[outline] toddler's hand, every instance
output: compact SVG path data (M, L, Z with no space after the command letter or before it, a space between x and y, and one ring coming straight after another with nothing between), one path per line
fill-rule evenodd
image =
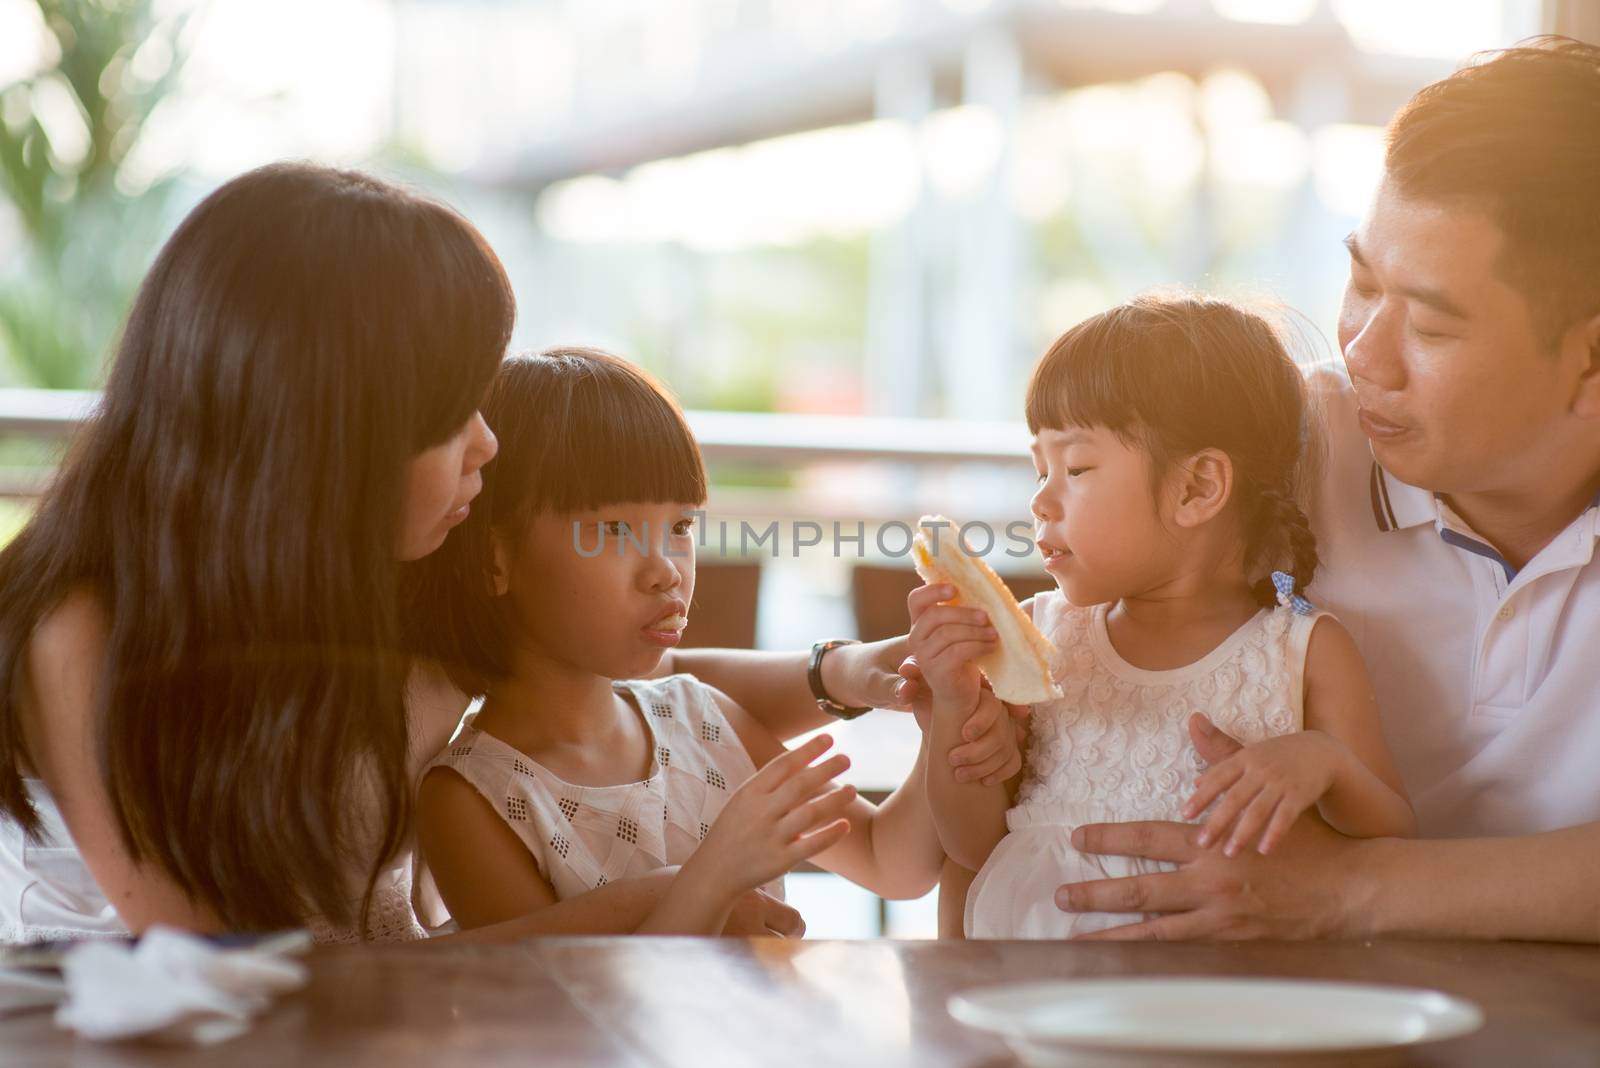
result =
M949 758L957 782L979 782L986 787L1006 781L1022 767L1021 738L1027 727L1016 719L1026 715L1026 705L1020 713L1017 707L1001 701L995 696L985 680L975 709L962 728L961 735L965 744L950 750Z
M829 736L821 735L772 760L732 794L708 834L682 870L709 881L715 893L732 896L757 887L780 876L803 861L836 844L849 832L849 822L841 816L856 795L853 786L830 787L832 780L849 767L849 759L841 754L815 765L811 763L833 744Z
M941 584L920 587L909 595L907 604L911 620L909 648L932 695L934 710L956 710L969 713L976 706L981 685L981 674L973 660L994 651L998 638L985 613L980 609L941 603L957 595L953 586Z
M1325 794L1332 784L1339 760L1338 742L1324 732L1312 730L1276 737L1245 747L1207 770L1198 778L1195 791L1182 811L1186 819L1193 819L1214 801L1218 802L1197 838L1202 848L1220 841L1232 831L1222 852L1231 857L1259 838L1257 850L1264 855L1276 846L1296 820Z
M992 723L984 712L985 704L980 700L980 704L963 727L962 735L967 741L951 750L948 755L951 765L959 769L955 774L957 781L965 782L981 778L984 785L989 786L1008 779L1021 769L1021 749L1028 730L1025 721L1032 711L1030 706L1001 702L1010 719L1009 723ZM923 675L915 657L908 657L899 667L904 692L908 695L919 727L926 733L932 713L932 694L923 683ZM982 679L983 690L991 689L987 679Z

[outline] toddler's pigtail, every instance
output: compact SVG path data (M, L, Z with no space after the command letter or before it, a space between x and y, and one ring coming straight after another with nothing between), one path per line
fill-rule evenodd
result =
M1269 489L1259 495L1257 513L1258 545L1257 562L1268 570L1284 570L1294 577L1297 589L1303 590L1311 584L1320 565L1316 542L1309 520L1292 494ZM1276 592L1269 575L1252 585L1252 592L1260 604L1270 607L1277 604Z

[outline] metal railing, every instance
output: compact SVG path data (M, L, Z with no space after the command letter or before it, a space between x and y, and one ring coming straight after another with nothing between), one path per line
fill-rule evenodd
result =
M1028 435L1024 424L1012 422L733 412L693 410L686 413L707 462L797 468L813 464L886 462L924 466L979 464L1018 468L1028 465ZM0 390L0 433L64 441L92 414L99 398L98 392L10 388ZM738 506L719 510L755 515L793 513L793 505L783 506L784 492L736 491L731 499ZM39 493L50 472L34 468L0 469L0 496L31 497ZM861 509L848 510L855 517Z

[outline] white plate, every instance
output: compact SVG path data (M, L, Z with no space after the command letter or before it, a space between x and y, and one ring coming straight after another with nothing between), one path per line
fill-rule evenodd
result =
M1027 1065L1153 1062L1152 1058L1171 1059L1265 1057L1299 1054L1319 1055L1396 1049L1465 1035L1482 1027L1483 1013L1470 1002L1432 990L1362 984L1289 980L1244 980L1203 978L1135 978L1010 984L952 995L947 1008L955 1019L971 1027L998 1033Z

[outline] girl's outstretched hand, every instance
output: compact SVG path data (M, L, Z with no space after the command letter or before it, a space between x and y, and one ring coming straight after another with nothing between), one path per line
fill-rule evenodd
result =
M714 893L731 897L776 879L800 863L840 842L850 829L843 815L855 796L855 787L830 785L850 765L843 753L817 764L812 763L834 743L830 736L820 735L769 762L731 796L706 837L683 868L683 874L708 881Z
M1212 766L1198 778L1195 791L1182 810L1186 819L1194 819L1215 801L1215 808L1205 821L1197 841L1202 848L1227 839L1222 852L1231 858L1253 843L1261 854L1268 853L1286 834L1295 821L1330 789L1341 761L1340 743L1323 731L1309 730L1272 738L1244 747ZM1210 722L1198 714L1190 718L1191 733L1204 730Z

